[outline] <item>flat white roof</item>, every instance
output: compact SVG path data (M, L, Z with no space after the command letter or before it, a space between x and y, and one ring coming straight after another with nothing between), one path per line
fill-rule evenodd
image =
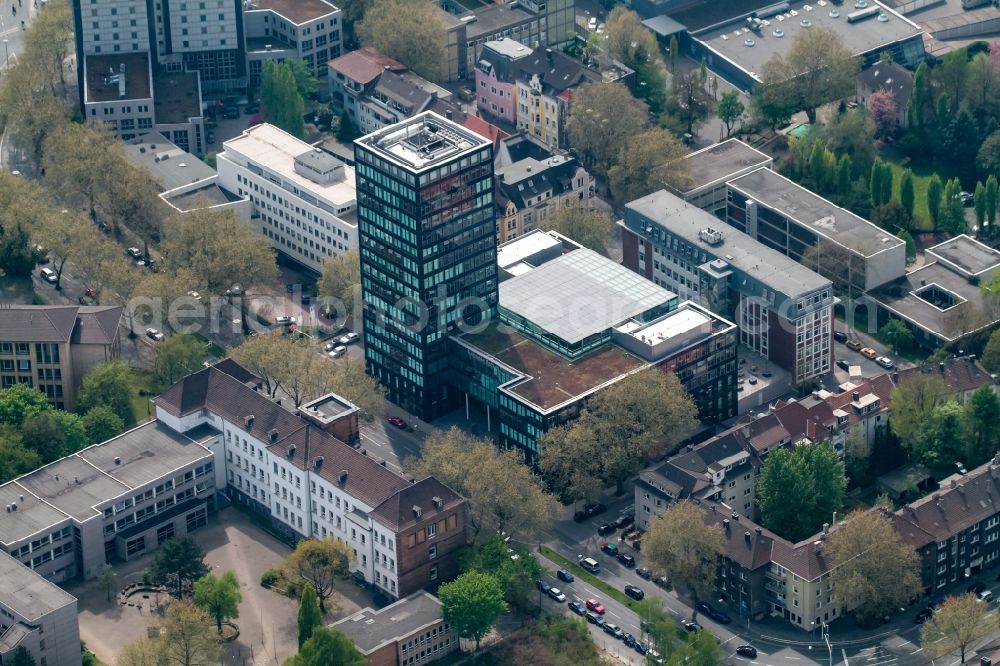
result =
M699 311L689 308L682 308L657 321L645 326L626 331L632 336L638 339L655 343L668 340L685 334L695 329L708 325L712 321L709 317Z
M324 200L334 207L356 206L356 197L355 172L353 167L344 165L345 176L343 180L327 184L319 184L294 171L295 158L314 149L313 146L268 123L262 123L246 130L239 136L224 142L224 151L220 157L234 161L225 154L231 151L279 175L285 180L296 187Z
M497 260L499 268L507 268L525 260L539 252L561 245L560 241L549 234L540 232L530 233L500 245L497 251Z

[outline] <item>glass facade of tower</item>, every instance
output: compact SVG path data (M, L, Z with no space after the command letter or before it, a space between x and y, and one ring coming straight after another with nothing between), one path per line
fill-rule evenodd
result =
M492 142L435 114L425 113L358 139L355 144L359 247L361 270L365 354L368 373L385 386L390 400L427 421L451 411L458 393L449 384L449 334L478 326L494 317L498 298Z

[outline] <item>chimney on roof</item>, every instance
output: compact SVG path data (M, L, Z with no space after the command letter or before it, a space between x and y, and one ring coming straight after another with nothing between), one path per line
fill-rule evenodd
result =
M756 534L761 535L762 533L762 529L760 526L756 526L754 532L755 530Z
M346 470L341 470L338 476L338 483L342 485L345 483L348 477L348 471Z
M824 523L823 525L822 532L826 536L829 532L829 527L830 527L829 523Z
M744 535L745 539L745 541L748 545L752 543L751 534L749 531L746 531Z
M268 436L270 442L272 443L276 442L276 441L278 437L278 431L277 429L273 429L269 431Z
M314 461L314 467L317 471L321 468L324 461L324 456L317 456Z
M724 528L727 533L730 531L730 521L729 519L725 519L724 518L723 523Z
M443 506L443 502L442 498L436 496L432 498L432 502L434 505L436 509L440 510Z
M939 362L939 370L942 374L945 370L945 364L942 360L942 362Z
M252 414L245 417L245 428L248 429L252 428L254 421L255 416Z
M853 391L852 394L852 400L856 402L860 400L860 392L858 391Z
M731 517L733 520L738 522L740 517L738 513L735 511L733 511L731 515Z
M422 515L422 509L417 505L413 505L412 508L414 515L417 519L420 519Z
M121 459L119 456L115 456L114 460L114 464L116 465L120 465L121 463Z

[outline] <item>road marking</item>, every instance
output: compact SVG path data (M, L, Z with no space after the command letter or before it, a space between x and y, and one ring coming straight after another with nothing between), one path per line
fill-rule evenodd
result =
M735 634L721 643L724 645L733 640L738 637Z
M924 649L921 647L911 652L910 654L917 654L917 653L922 651Z
M612 611L608 610L610 611L607 611L607 614L619 619L620 621L621 619L621 617L617 614Z

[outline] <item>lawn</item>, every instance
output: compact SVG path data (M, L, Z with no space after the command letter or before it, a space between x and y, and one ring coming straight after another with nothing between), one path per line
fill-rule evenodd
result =
M132 395L132 403L133 409L137 422L141 423L149 419L152 413L152 407L149 396L157 394L159 390L158 383L155 373L151 371L133 367L132 369L134 380L134 391Z
M927 231L933 231L927 206L927 192L928 184L931 178L929 173L920 175L914 170L914 215L916 228ZM898 162L892 161L890 165L893 171L893 196L895 200L899 200L901 177L904 167Z

